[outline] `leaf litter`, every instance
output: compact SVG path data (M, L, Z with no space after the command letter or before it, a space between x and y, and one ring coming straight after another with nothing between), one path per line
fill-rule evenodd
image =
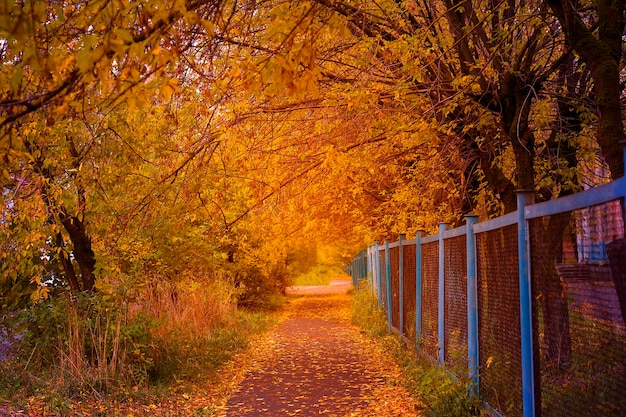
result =
M264 342L264 348L257 350L254 361L256 367L247 371L238 388L229 399L221 416L343 416L418 416L421 405L403 385L405 381L401 368L383 348L380 344L360 332L359 328L350 323L351 310L350 296L344 293L334 294L312 294L292 300L284 320Z
M270 416L307 416L352 417L369 416L392 417L418 417L422 405L403 385L405 381L401 368L379 342L361 333L358 327L350 322L351 313L350 296L344 292L325 294L310 293L292 299L279 320L279 325L267 335L262 335L251 341L250 349L238 354L220 370L219 377L203 383L193 384L186 380L173 383L166 396L115 399L67 401L53 408L45 395L31 397L23 409L0 406L0 416L122 416L126 417L147 416L217 416L221 417Z

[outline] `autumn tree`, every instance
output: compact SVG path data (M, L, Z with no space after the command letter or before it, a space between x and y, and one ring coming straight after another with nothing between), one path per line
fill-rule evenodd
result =
M319 2L346 18L346 26L371 49L371 59L379 63L385 75L374 81L390 84L393 80L398 93L380 99L393 109L411 105L419 119L425 117L442 136L454 137L460 153L468 162L463 173L468 187L466 210L475 205L478 197L485 192L503 205L504 213L515 210L515 189L539 190L539 199L548 199L578 191L580 178L576 173L579 156L587 153L586 144L577 137L584 125L590 126L594 108L584 104L596 101L598 110L613 96L611 108L599 113L598 138L607 161L616 175L620 175L620 155L615 145L623 133L620 114L617 126L614 114L620 113L617 64L620 60L623 6L589 10L581 8L578 16L569 4L562 12L550 2L556 16L550 14L547 4L540 2L521 3L461 1L386 3ZM550 294L564 294L558 275L553 267L544 271L537 283L548 325L552 327L559 340L548 340L547 359L567 362L570 349L566 299ZM578 47L583 48L581 38L587 39L584 49L592 40L599 50L609 53L611 76L599 81L599 69L585 68L576 57L572 42L579 39ZM566 220L545 225L541 235L561 238ZM559 256L559 242L554 242L545 266L552 265ZM596 94L605 83L612 83L611 92L594 98L589 87L593 84ZM593 26L584 27L584 21L592 24L603 19L597 40ZM609 11L617 17L610 19L608 13L597 19L594 14ZM604 118L610 120L614 129L602 128ZM356 66L357 72L372 64L368 63ZM602 136L613 130L612 139L608 140ZM348 81L348 77L336 77ZM573 35L575 24L578 31Z
M14 198L29 198L15 186L25 182L37 188L31 195L38 195L45 204L56 259L60 262L64 276L73 291L94 291L96 260L88 227L88 189L87 182L98 181L88 167L100 167L106 160L95 161L93 157L107 140L115 137L115 130L106 125L125 99L131 106L157 93L167 100L175 87L171 62L190 39L182 27L203 27L200 22L213 21L220 10L220 3L180 3L168 5L159 2L121 6L112 3L94 4L58 4L42 2L3 4L1 28L2 38L2 82L0 131L2 146L4 188L15 190ZM10 203L15 210L20 206Z
M172 276L192 270L225 269L240 288L281 275L289 253L279 249L279 242L309 236L326 241L354 242L434 226L440 220L459 223L464 213L477 210L487 217L515 210L515 189L535 189L542 200L574 192L580 186L579 160L594 143L580 139L598 123L599 143L614 176L619 175L621 159L614 151L624 129L616 125L615 85L623 24L608 17L616 11L600 3L593 9L553 2L430 1L384 2L317 0L313 2L166 2L65 4L33 2L2 7L0 127L5 216L21 220L24 213L33 213L31 225L13 226L6 221L6 246L27 260L21 265L4 263L29 279L43 274L39 252L50 258L73 291L93 291L98 271L109 269L132 275L160 270ZM566 334L566 299L543 297L547 320ZM543 294L561 294L558 277L552 269L538 287ZM552 343L550 356L569 351L567 337ZM556 223L540 231L547 236L562 236ZM591 42L608 55L589 55L584 46ZM278 291L287 281L276 278Z

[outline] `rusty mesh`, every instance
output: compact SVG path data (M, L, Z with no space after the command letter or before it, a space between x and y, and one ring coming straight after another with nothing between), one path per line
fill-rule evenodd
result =
M518 273L519 269L517 239L517 224L482 233L476 234L479 317L480 381L480 391L487 402L500 413L509 417L521 416L522 410L521 347L519 301L519 282Z
M438 352L438 280L439 244L437 241L422 245L422 317L421 330L422 334L420 343L424 351L433 358L437 358Z
M416 316L415 312L416 304L416 248L414 244L412 245L403 246L403 270L404 274L403 283L403 303L404 307L403 318L403 323L404 327L403 332L410 340L415 341L415 320Z
M468 364L467 355L467 282L466 235L455 237L444 240L444 280L445 296L444 321L445 325L444 334L444 355L445 361L460 378L467 375Z
M535 355L537 401L543 416L626 416L626 326L624 319L626 312L626 245L621 203L616 201L580 210L534 219L530 223L531 251L531 265L534 299L535 346L539 348Z
M399 330L399 261L399 249L397 246L390 249L391 278L392 310L392 327Z

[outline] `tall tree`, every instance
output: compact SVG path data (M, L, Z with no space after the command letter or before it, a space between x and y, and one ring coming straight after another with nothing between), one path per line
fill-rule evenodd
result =
M91 185L99 180L95 175L102 174L115 156L103 153L108 141L126 140L125 152L136 152L142 145L129 138L124 138L108 123L122 112L142 111L140 107L148 103L165 106L178 86L177 59L199 36L210 40L205 44L215 43L212 31L224 5L220 2L177 2L172 4L159 1L127 4L104 2L62 4L26 1L15 3L2 3L0 13L0 56L3 65L0 70L0 152L4 161L2 168L3 187L14 191L12 198L27 198L18 187L24 181L37 185L37 193L47 208L47 222L53 226L51 243L56 246L64 277L73 291L94 291L96 276L96 256L92 247L94 226L89 224L90 205L94 199L88 194L98 192ZM73 198L68 195L69 189L74 192ZM173 177L180 168L174 167Z
M624 15L626 11L626 1L620 0L616 1L598 0L589 3L549 0L548 4L560 22L569 47L576 52L588 67L592 77L595 96L594 101L598 119L597 139L605 159L611 171L611 178L618 178L624 175L624 165L621 142L625 140L621 98L623 93L623 83L621 78L624 36Z

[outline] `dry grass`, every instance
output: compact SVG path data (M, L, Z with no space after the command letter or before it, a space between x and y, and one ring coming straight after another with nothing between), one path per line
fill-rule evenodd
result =
M234 289L228 283L218 280L193 281L186 280L177 283L161 282L146 288L130 302L124 297L102 295L80 303L69 303L63 306L64 323L59 323L56 347L56 357L49 378L61 394L72 397L78 394L93 394L97 396L121 387L145 385L152 379L165 380L173 375L180 376L199 374L201 368L209 362L218 362L222 359L215 354L208 358L209 344L213 351L219 352L222 348L219 344L220 332L227 324L236 328L236 309Z
M97 395L109 390L118 384L119 379L133 373L129 371L131 357L128 346L121 333L124 317L115 309L93 309L87 310L87 316L78 305L71 304L67 307L66 326L65 331L59 334L57 349L58 359L58 377L55 382L57 387L71 395L88 391Z
M213 408L213 399L203 396L196 401L189 401L189 395L201 386L204 393L222 380L223 367L235 354L245 355L250 342L265 332L277 317L265 311L246 311L236 309L236 291L228 281L196 277L183 279L175 283L150 279L151 286L132 288L132 293L112 288L102 289L95 295L78 299L60 298L40 304L27 317L32 329L40 331L23 336L24 345L11 361L0 363L0 415L5 409L20 415L113 415L121 410L152 410L155 405L164 410L177 410L171 415Z
M174 335L195 337L199 335L210 336L213 329L222 322L236 309L234 288L228 283L219 280L207 281L201 282L188 280L178 283L161 282L151 288L142 296L138 310L159 324L153 330L153 335L160 339L168 339Z

